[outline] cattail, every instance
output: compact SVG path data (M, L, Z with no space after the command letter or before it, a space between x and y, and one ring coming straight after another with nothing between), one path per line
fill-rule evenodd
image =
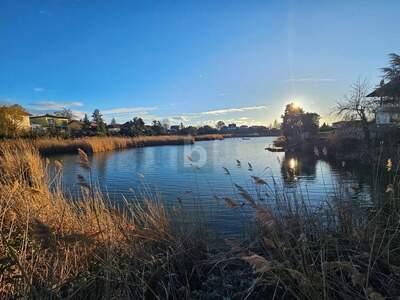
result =
M251 265L254 269L256 273L265 273L271 271L272 267L271 262L267 261L264 257L254 254L255 255L241 257L243 258L242 259Z
M233 209L238 207L238 204L232 199L228 197L225 197L223 198L228 207Z
M390 172L392 170L393 164L391 159L389 158L387 161L386 167L388 172Z
M394 185L393 184L389 184L386 188L385 192L388 193L394 193Z
M240 160L236 159L237 165L239 167L241 167L241 163Z
M251 171L253 170L253 167L251 163L249 161L248 164L248 170Z
M263 185L267 184L267 182L260 178L256 176L251 176L257 185Z
M87 189L90 189L90 185L87 182L85 178L85 177L80 174L77 175L78 180L78 184L83 187Z
M230 175L230 174L229 170L225 167L221 167L224 169L226 175Z
M79 160L79 165L83 168L89 170L90 170L90 164L88 156L82 149L78 148Z
M260 223L264 226L269 229L273 229L275 225L275 221L271 214L266 208L258 206L256 212L256 216Z
M248 202L251 207L256 208L257 205L256 204L252 197L246 192L242 192L242 191L238 193Z
M55 160L54 163L55 167L57 172L59 172L63 169L63 165L59 160Z

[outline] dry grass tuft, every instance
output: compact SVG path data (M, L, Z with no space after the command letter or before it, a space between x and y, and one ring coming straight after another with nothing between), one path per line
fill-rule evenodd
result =
M185 272L193 268L193 262L201 256L204 248L201 239L195 240L187 238L184 230L180 229L179 234L171 224L169 214L162 205L154 201L126 202L122 209L111 204L100 192L83 194L85 198L77 201L67 198L61 188L60 173L57 178L49 180L47 169L52 166L40 157L36 149L26 142L19 141L12 144L1 144L0 150L0 298L34 298L38 299L69 298L81 299L116 298L168 298L173 294L175 299L181 298L187 292L187 280L191 275ZM81 148L79 151L81 167L90 168L88 157ZM80 183L90 190L96 189L82 177ZM61 163L56 162L54 168L62 169Z

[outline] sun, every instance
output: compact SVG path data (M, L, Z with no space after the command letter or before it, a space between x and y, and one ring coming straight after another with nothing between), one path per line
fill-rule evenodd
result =
M292 101L292 105L293 109L297 109L301 106L300 105L298 102L294 101Z

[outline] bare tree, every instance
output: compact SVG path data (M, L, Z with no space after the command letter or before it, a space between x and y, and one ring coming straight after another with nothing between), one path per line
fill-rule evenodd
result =
M377 105L376 99L366 97L368 93L369 89L369 84L367 80L363 79L359 79L353 84L352 84L350 92L343 99L336 104L335 110L336 114L342 116L346 120L360 120L363 128L364 136L366 141L369 142L370 136L370 132L368 122L374 115Z

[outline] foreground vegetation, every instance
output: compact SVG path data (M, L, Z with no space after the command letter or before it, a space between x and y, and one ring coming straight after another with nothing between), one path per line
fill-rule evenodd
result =
M372 203L360 202L344 189L339 189L329 202L316 207L309 203L306 195L289 193L276 181L253 177L258 195L267 194L268 201L262 201L237 184L238 199L222 198L228 208L239 212L245 204L253 209L257 224L246 239L226 241L224 250L213 248L200 224L187 217L178 204L171 209L167 209L153 197L144 197L138 202L125 201L119 208L113 204L90 183L90 165L85 151L79 150L82 175L77 176L82 189L81 199L71 199L61 188L63 165L57 161L52 165L40 157L36 148L25 142L0 145L0 294L2 298L25 298L126 299L219 299L226 297L237 299L379 299L398 297L400 293L400 218L398 183L399 177L394 174L383 198L377 196ZM56 177L49 176L48 168L55 169ZM231 176L228 169L225 176Z

